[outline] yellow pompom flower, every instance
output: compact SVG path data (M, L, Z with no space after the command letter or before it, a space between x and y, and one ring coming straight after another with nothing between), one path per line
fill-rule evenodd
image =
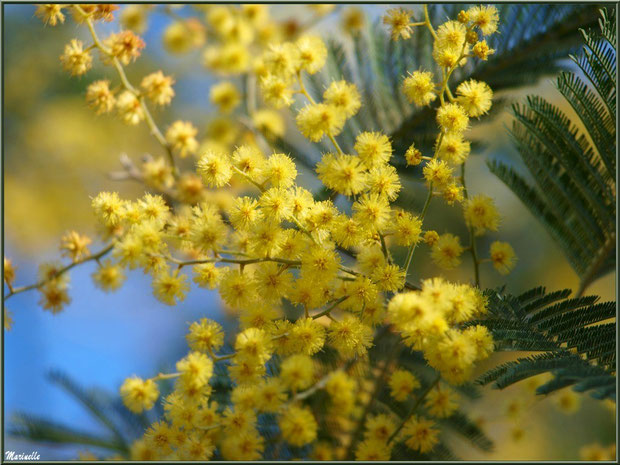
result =
M490 35L497 31L497 28L499 20L499 14L496 8L497 7L480 5L469 8L467 12L469 18L475 26L479 28L484 35Z
M144 77L141 82L141 86L145 91L146 96L158 105L166 105L170 103L175 94L172 85L176 82L171 76L165 76L160 70Z
M267 139L271 140L283 137L285 133L285 124L281 115L275 111L267 109L262 109L255 112L252 116L252 121L254 125Z
M200 321L194 322L190 325L188 334L186 335L186 339L190 348L194 351L202 352L217 351L223 345L224 339L224 334L220 324L212 320L203 317Z
M319 36L311 35L304 35L297 40L295 44L300 52L298 56L301 69L311 74L314 74L324 67L327 55L327 49L323 41Z
M430 414L437 418L445 418L449 417L457 410L459 405L458 402L459 397L454 391L446 387L438 388L437 388L430 391L427 395L425 401L425 406Z
M233 173L232 166L229 159L224 154L209 150L201 155L197 165L197 173L202 176L203 181L210 187L221 187L227 184L230 180Z
M453 170L446 162L435 158L429 161L423 168L423 175L428 184L432 183L436 186L441 188L449 184L452 179Z
M280 378L285 385L290 389L294 391L299 391L310 387L314 379L315 370L314 361L310 356L302 354L297 354L289 357L282 361L280 368Z
M439 266L446 269L450 269L454 268L460 264L460 257L464 249L461 245L459 237L448 233L447 233L440 236L438 241L432 246L431 256L434 262Z
M285 79L291 76L299 67L299 49L292 43L287 42L279 44L271 44L263 57L264 64L269 73Z
M466 38L466 26L460 22L451 20L440 25L437 29L437 39L434 47L437 48L450 50L460 54Z
M349 196L359 194L366 186L366 171L359 157L356 156L327 153L322 158L316 169L319 179L329 188L341 194Z
M434 429L435 423L431 420L416 416L414 416L407 421L402 431L403 436L407 438L405 444L412 449L424 453L429 452L439 440L438 437L439 432L435 427Z
M242 145L233 152L232 161L235 167L253 179L257 177L261 168L262 168L265 158L259 149L254 146L248 145Z
M165 421L161 421L152 424L149 429L145 432L144 437L148 445L155 449L159 455L164 456L172 451L172 434L173 432L169 424Z
M112 227L116 226L120 221L123 215L124 206L124 202L120 200L117 192L101 192L93 199L91 204L95 214L102 223L107 226Z
M72 76L79 76L85 74L92 66L93 58L89 51L84 50L84 45L82 41L73 38L65 47L63 55L59 56L64 68L64 69L70 72Z
M456 91L458 96L457 99L458 103L464 108L470 117L477 117L487 113L491 107L493 94L491 89L486 83L472 79L462 83L458 86Z
M241 100L241 96L235 85L229 81L223 81L211 87L209 95L211 103L217 106L220 111L224 113L229 113L237 107Z
M345 115L336 107L332 105L321 103L309 104L299 111L296 118L297 125L302 134L310 140L314 142L318 142L326 135L330 135L335 136L341 132L345 122Z
M227 460L246 461L254 461L260 459L264 450L264 438L253 428L242 430L239 434L229 435L222 440L221 447L222 457Z
M303 407L293 406L286 409L280 417L278 423L284 439L290 444L297 447L301 447L312 442L316 439L318 426L316 421L311 411L308 407Z
M55 27L58 23L64 23L65 19L65 15L61 12L65 5L57 4L39 4L36 9L35 14L41 19L44 24L48 24Z
M351 117L357 113L361 106L361 100L359 92L355 84L341 80L339 81L333 81L323 94L324 103L325 103L334 107L347 118Z
M106 80L98 80L89 85L86 92L86 100L89 106L94 109L97 115L111 112L114 108L116 104L116 100L112 92L109 87L110 81Z
M362 132L357 136L354 148L360 158L369 169L377 165L388 163L393 151L391 143L387 135L376 132Z
M423 106L428 105L437 98L435 91L435 85L433 81L433 76L432 72L426 71L415 71L405 78L402 85L402 90L410 103L414 103L419 106Z
M336 349L343 358L348 359L356 356L361 356L367 353L367 349L372 346L373 337L371 328L363 323L356 317L352 315L346 315L340 321L332 322L328 329L330 345Z
M193 268L194 276L193 281L201 287L205 287L209 289L215 289L220 279L225 268L218 268L212 263L205 263L203 264L195 265Z
M402 369L398 369L393 372L389 379L389 386L391 390L390 395L396 400L401 402L406 400L414 390L420 388L420 383L414 375L408 371Z
M387 442L396 429L396 425L390 416L383 414L377 414L379 415L369 416L365 425L366 429L365 436L368 439Z
M383 18L382 17L383 24L390 26L392 40L396 41L400 38L407 39L411 37L412 28L411 17L411 12L405 9L399 8L398 9L394 8L387 11Z
M381 164L372 168L369 173L368 180L368 189L370 193L374 193L385 197L390 201L396 200L401 189L400 179L395 168L393 166L385 164Z
M292 210L292 200L289 192L283 188L273 187L264 192L259 199L259 204L265 219L278 222L290 217Z
M353 35L357 35L364 25L366 20L363 10L355 6L349 6L342 14L342 19L341 24L343 28L348 34Z
M261 92L266 103L267 103L275 108L280 108L291 105L294 101L293 97L293 89L289 80L273 74L268 74L260 78L260 84Z
M394 292L403 288L405 281L406 274L404 269L401 268L397 265L387 263L376 268L371 275L372 279L382 291Z
M132 125L136 125L142 121L145 117L144 111L139 99L131 92L127 91L123 91L117 98L116 103L117 110L122 120L127 124Z
M269 302L279 302L281 298L286 298L292 286L293 276L290 272L286 271L282 266L276 263L261 263L257 268L255 274L255 279L258 291L262 298Z
M368 438L362 441L357 445L355 452L355 459L359 461L389 461L391 456L391 445L388 445L386 441Z
M391 212L389 204L386 198L375 194L363 194L353 205L353 218L361 224L377 230L383 229L389 221Z
M412 166L416 166L422 163L422 155L421 151L412 144L407 150L405 154L405 158L408 165Z
M481 235L486 231L497 231L500 217L497 209L494 204L493 199L483 194L478 194L467 201L464 205L464 218L469 227L473 227L476 235Z
M467 129L469 122L469 118L465 109L457 103L447 103L439 108L437 112L437 122L445 133L456 132L461 133Z
M198 389L206 385L213 374L213 361L206 355L200 352L191 352L184 358L176 363L176 369L181 373L180 380L184 385L196 389Z
M75 231L68 231L61 239L61 243L60 247L61 253L64 256L70 257L74 262L90 254L88 247L93 241L88 236L79 234Z
M113 291L119 289L122 285L126 277L121 266L112 263L110 260L105 260L92 275L93 281L97 287L105 291Z
M135 413L140 413L145 410L150 410L154 405L159 396L159 391L156 383L152 379L142 380L141 378L134 376L134 377L126 379L120 388L120 392L124 405L131 411Z
M158 298L157 299L166 304L172 306L184 300L190 287L187 282L187 276L178 272L178 269L169 274L166 270L163 270L156 274L152 283L154 296Z
M313 355L318 352L323 348L325 340L325 328L320 324L311 318L300 318L295 323L290 330L289 335L290 343L300 353L308 355Z
M262 177L276 187L287 188L293 186L297 173L296 165L293 160L287 155L280 153L273 153L264 164L262 170Z
M140 55L142 50L145 46L144 41L138 36L130 30L126 30L118 33L114 33L104 40L104 44L108 49L111 55L119 60L122 64L127 65L132 61L135 61Z
M476 360L483 360L489 357L489 356L494 350L494 342L491 334L485 326L478 325L467 328L463 333L464 336L469 339L470 343L476 348Z
M247 360L253 360L259 364L263 364L268 361L272 354L273 348L269 334L260 328L248 328L237 335L235 342L235 349L238 355Z
M458 165L463 163L467 158L470 152L470 143L462 137L461 133L448 133L444 135L440 145L437 150L438 157L450 163Z
M227 408L223 413L222 422L226 429L235 436L247 431L250 431L254 429L257 420L255 412L249 409L243 409L238 406L234 406L233 408Z
M514 251L511 245L505 242L495 241L490 245L490 257L494 267L502 274L508 274L514 267L517 259Z
M271 413L277 412L286 400L286 395L284 386L279 378L268 378L260 383L257 388L257 407L260 412Z
M195 137L197 133L197 130L191 122L181 121L175 121L168 129L166 132L166 140L172 148L180 151L181 158L185 158L187 155L192 154L198 149L198 143Z
M340 263L338 255L331 249L316 244L303 253L301 260L301 276L310 279L315 279L327 282L334 278L337 274Z
M422 223L419 218L406 211L400 211L395 214L394 227L394 236L397 244L403 246L409 246L417 243L420 239Z

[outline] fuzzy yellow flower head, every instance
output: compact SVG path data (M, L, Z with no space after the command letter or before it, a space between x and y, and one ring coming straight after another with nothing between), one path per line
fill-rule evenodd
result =
M433 81L433 74L428 71L415 71L405 78L402 85L402 89L409 102L414 103L419 106L423 106L428 105L437 98L435 91L435 85Z
M465 109L461 105L454 103L448 103L439 108L437 112L437 122L445 133L455 132L460 133L464 131L468 128L469 118Z
M282 361L280 368L280 377L283 383L290 389L294 391L299 391L308 388L313 382L315 373L314 360L309 356L302 354L293 355Z
M505 242L495 241L490 245L490 257L494 267L502 274L508 274L514 268L516 260L516 256L514 251L510 244Z
M405 158L408 165L415 166L421 164L422 160L422 155L421 151L412 144L407 150L405 154Z
M328 104L319 103L317 104L309 104L298 112L296 119L297 125L302 134L313 142L317 142L327 135L335 136L341 132L345 122L345 114L336 107Z
M408 39L411 37L412 29L411 16L411 12L405 9L400 8L398 9L391 9L387 11L385 16L383 16L383 23L390 26L392 40L398 40L399 38Z
M203 181L209 186L216 187L221 187L227 184L231 179L233 172L231 163L227 156L221 153L210 150L202 154L197 164L197 173L202 176Z
M198 143L195 137L197 133L197 130L191 122L181 121L175 121L168 129L166 133L166 140L173 148L179 151L181 158L184 158L190 154L193 154L198 148Z
M377 132L362 132L357 137L354 147L360 158L369 169L377 165L388 163L393 152L392 145L388 137L384 134Z
M162 302L172 306L185 299L185 298L190 286L187 282L187 276L176 272L169 274L165 271L158 273L153 280L153 291L155 296Z
M109 87L110 82L107 80L98 80L88 86L86 94L86 100L90 107L95 109L96 114L108 113L114 109L116 102L114 95Z
M406 370L398 369L393 372L389 379L389 384L391 391L391 396L396 400L401 402L406 400L412 394L414 390L420 388L420 383L413 374Z
M61 249L62 255L70 257L72 261L76 261L83 257L87 256L90 252L87 246L93 242L88 236L81 235L75 231L69 231L62 237L60 249Z
M454 268L460 264L460 257L464 249L461 245L459 237L447 233L440 236L438 241L433 245L431 255L434 262L439 266L445 269L450 269Z
M132 125L136 125L142 121L145 117L144 110L140 101L131 91L124 91L117 97L116 104L117 110L122 120L127 124Z
M135 413L140 413L145 410L150 410L154 405L159 396L159 391L155 382L151 379L143 380L137 377L127 378L120 388L120 392L123 402L128 409Z
M294 406L285 410L280 418L278 423L284 439L293 446L301 447L312 442L316 439L318 426L316 421L311 411L308 407L300 407Z
M174 90L171 86L176 82L171 76L165 76L160 70L144 77L141 82L141 86L145 91L146 96L155 103L159 105L166 105L170 103L175 94Z
M316 169L319 179L329 188L341 194L349 196L358 194L364 190L366 186L367 174L364 166L358 156L344 155L328 153L323 156Z
M405 443L409 448L425 453L433 449L439 440L438 436L439 432L435 427L435 423L431 420L425 419L421 417L414 416L407 421L402 431L403 436L407 438Z
M52 26L56 26L59 22L63 24L65 20L65 16L62 12L62 8L66 5L54 4L41 4L37 6L35 13L44 23Z
M493 94L491 89L486 83L473 80L462 82L457 88L458 102L466 111L470 117L477 117L487 113L491 107Z
M145 47L145 43L141 38L131 31L128 30L113 34L104 40L104 44L109 50L111 55L119 60L122 64L127 65L132 61L134 61L141 55L141 50Z
M300 68L310 74L314 74L323 68L327 55L327 49L323 41L319 36L313 35L304 35L297 40L295 44L299 51L298 57Z
M372 346L372 329L360 321L356 316L351 315L347 315L339 321L333 323L328 327L330 345L336 349L343 358L351 358L356 355L359 356L366 354L369 347Z
M494 204L493 199L483 194L478 194L467 201L464 205L464 215L466 223L475 230L476 235L480 235L487 231L497 231L499 224L500 217L497 209Z
M89 51L84 50L84 45L82 41L73 38L65 47L63 55L61 55L60 59L63 65L64 69L70 72L72 76L79 76L87 72L92 66L92 62L93 58Z
M497 31L499 19L499 14L495 6L485 6L481 5L479 6L474 6L467 10L467 13L474 26L478 27L484 35L490 35Z
M347 119L357 113L361 106L361 100L359 92L355 84L341 80L339 81L333 81L323 94L324 103L332 106L339 110Z
M203 317L200 321L192 323L189 328L189 332L186 337L188 343L191 349L195 351L202 352L217 351L223 345L224 335L221 325L216 322Z

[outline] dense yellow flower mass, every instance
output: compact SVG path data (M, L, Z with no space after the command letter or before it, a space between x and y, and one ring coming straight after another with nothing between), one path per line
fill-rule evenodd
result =
M176 80L159 69L141 78L140 86L131 85L123 69L138 59L145 44L137 34L146 27L149 9L131 5L122 10L121 22L127 29L100 39L96 23L114 15L100 5L38 5L36 14L51 26L64 22L67 10L91 32L93 46L73 38L61 57L62 66L72 75L84 76L92 67L95 48L112 73L87 85L86 100L97 114L117 112L120 119L131 125L146 124L163 149L162 157L148 159L134 176L153 190L137 200L122 199L116 192L102 192L91 198L100 238L108 244L101 252L90 254L92 239L72 231L62 238L61 251L74 262L97 260L94 283L106 292L120 288L127 269L142 269L152 280L153 295L171 307L184 301L192 286L215 290L240 324L236 335L206 317L190 323L186 334L189 353L176 363L176 372L145 379L129 377L119 390L124 403L133 413L152 409L159 397L158 381L173 380L172 391L162 400L165 412L131 448L131 459L258 460L272 444L265 434L263 414L273 415L279 439L296 448L312 444L314 457L388 461L397 442L426 454L440 441L440 425L428 417L447 418L459 408L458 396L448 386L470 381L475 365L489 356L495 345L486 327L470 323L487 311L477 268L487 260L503 274L515 266L514 250L504 242L493 242L488 260L477 256L476 237L499 228L499 214L491 199L481 194L469 196L463 171L472 147L466 137L471 118L482 117L491 108L493 93L487 83L471 80L456 85L449 81L453 71L471 59L484 60L493 52L478 35L488 36L497 30L498 15L494 7L475 7L435 28L428 19L414 23L410 9L389 9L384 19L393 40L408 39L416 27L434 39L433 56L442 73L411 69L399 87L409 102L435 110L437 137L431 152L423 153L412 139L407 153L396 153L390 135L379 128L354 134L353 150L345 154L336 138L346 129L356 130L349 121L365 105L357 84L335 75L319 96L305 88L311 75L327 72L328 48L322 37L272 19L267 5L196 5L207 24L179 19L165 30L163 44L172 53L184 53L208 43L202 54L205 67L224 79L211 87L207 97L221 114L205 127L184 118L170 122L162 133L148 106L171 104ZM292 111L298 132L311 142L329 144L313 169L329 195L319 199L303 182L309 173L295 165L296 154L266 149L287 130L280 108ZM458 267L465 251L472 253L476 279L471 284L453 283L438 277L417 283L409 280L417 247L425 248L440 270ZM421 212L404 211L393 205L405 187L396 168L397 156L411 165L421 165L429 195ZM427 229L425 219L431 200L462 204L462 220L469 230L468 248L452 233ZM387 333L404 350L418 351L429 372L418 373L396 361L374 368L370 353ZM69 302L67 270L58 265L43 270L42 307L58 313ZM425 416L362 412L374 396L371 388L377 379L396 402L425 410ZM345 15L346 29L354 36L365 20L353 7ZM220 406L213 398L223 376L230 384L229 400ZM5 258L5 282L12 291L16 271ZM320 390L328 395L319 409L308 401ZM177 158L191 160L193 172L176 165ZM331 5L313 6L317 17L331 11ZM334 430L333 438L322 431L327 425ZM320 362L324 354L330 354L331 363ZM249 88L238 87L241 75Z

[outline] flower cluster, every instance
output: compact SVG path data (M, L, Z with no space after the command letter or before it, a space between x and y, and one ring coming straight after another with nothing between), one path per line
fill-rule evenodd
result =
M116 69L120 86L103 79L88 84L85 100L99 114L115 112L127 125L147 124L166 155L149 159L129 173L153 190L137 200L122 200L116 192L101 192L91 199L101 238L109 245L94 255L88 249L92 240L73 231L62 238L61 252L73 261L69 267L52 264L41 268L42 306L56 312L68 303L68 269L81 261L96 260L99 267L92 277L99 288L111 292L122 286L126 270L141 269L152 278L153 295L171 307L185 300L192 282L200 288L217 289L224 304L239 320L239 333L226 335L218 323L207 318L191 323L187 336L188 354L176 364L176 372L145 379L130 377L119 390L127 409L137 413L151 409L161 397L157 382L174 379L174 388L163 400L165 414L130 449L133 460L167 459L205 460L215 456L230 460L258 460L267 448L259 419L273 414L283 441L294 447L313 445L314 458L346 458L351 451L358 460L388 460L397 442L425 454L439 442L440 427L432 420L449 417L459 408L458 396L448 386L470 381L475 363L488 357L495 347L487 328L469 323L487 310L479 284L479 264L489 261L503 274L514 267L514 252L507 243L493 242L488 259L477 257L476 236L498 230L499 214L491 198L482 194L469 196L463 170L471 148L465 135L471 120L488 113L494 93L486 83L469 79L451 91L450 78L454 70L472 59L485 60L493 52L482 38L496 32L498 19L495 7L473 7L435 29L428 18L416 24L408 10L390 10L384 19L394 40L409 38L416 27L426 27L434 40L433 56L442 74L415 69L402 81L402 92L413 105L435 105L438 134L430 157L412 145L405 154L395 154L389 135L381 131L359 131L351 153L344 153L336 138L363 105L356 83L334 79L320 96L312 96L304 84L309 76L323 71L328 53L324 40L289 23L271 19L267 5L197 5L208 27L179 18L164 32L164 46L174 54L203 46L208 30L209 42L202 54L207 69L226 78L211 87L208 98L221 114L210 121L203 136L191 121L176 120L161 132L148 107L169 105L175 95L175 78L159 70L143 77L139 86L130 83L123 69L138 58L145 44L137 34L146 28L149 6L128 5L121 13L122 31L99 40L95 23L109 20L115 10L104 5L40 5L36 13L51 26L65 21L64 10L89 27L94 45L72 39L60 59L71 75L84 75L93 65L92 49L99 50L103 64ZM446 270L457 266L465 249L456 235L428 230L423 222L433 197L461 204L475 269L475 285L450 283L439 277L425 280L420 285L407 281L417 247L426 244L435 263ZM421 380L407 368L387 363L381 375L395 402L415 401L416 411L405 416L363 413L373 395L372 384L377 375L368 355L382 334L399 333L403 346L421 352L437 378L423 390ZM280 109L291 107L299 133L312 142L325 141L334 147L315 165L316 176L331 195L320 200L302 184L293 155L264 148L286 132ZM404 157L410 165L422 165L429 195L419 215L393 206L403 187L392 158ZM213 399L215 364L221 364L232 383L229 403L221 406ZM358 9L348 9L343 19L350 34L357 34L364 21ZM328 395L325 411L318 412L305 401L320 389ZM250 89L260 89L261 102L253 91L242 91L232 78L243 74ZM5 281L13 293L14 268L5 260ZM184 171L175 165L175 158L191 159L196 169ZM318 440L321 426L328 422L334 441ZM335 366L319 362L320 354L335 353ZM315 16L325 15L333 5L313 5ZM238 118L244 98L248 115ZM357 422L362 428L358 439L353 427ZM225 335L233 348L224 349ZM403 264L395 259L402 252Z

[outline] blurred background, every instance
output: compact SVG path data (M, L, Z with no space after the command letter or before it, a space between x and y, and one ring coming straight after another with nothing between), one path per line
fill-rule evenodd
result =
M104 77L115 78L110 71L97 64L85 77L73 78L63 71L58 58L69 39L76 37L90 43L85 29L68 18L64 25L46 27L34 16L35 6L23 4L4 5L4 253L17 267L16 285L34 283L39 262L59 258L58 246L61 235L70 228L89 235L94 233L90 199L102 190L115 190L125 199L143 195L145 186L129 181L112 181L106 173L120 169L119 156L126 153L135 162L146 153L161 156L161 147L151 138L145 125L130 128L112 117L95 115L84 103L85 88L90 82ZM18 294L7 302L14 326L4 333L4 416L7 427L16 411L43 417L83 430L97 432L102 428L76 401L48 380L49 371L61 370L82 385L116 393L123 380L133 374L148 378L186 353L185 334L189 323L203 316L225 323L217 293L193 287L186 300L176 307L167 307L152 297L150 281L141 271L130 272L124 286L117 293L103 293L94 288L90 275L96 268L91 262L71 272L71 304L57 316L40 310L37 292ZM483 192L494 197L503 217L500 231L481 240L482 251L496 238L512 243L519 260L512 274L504 278L489 267L483 267L481 278L484 288L505 285L514 294L542 284L550 290L578 287L578 279L555 244L515 196L489 171L484 162L490 158L507 159L519 166L506 130L512 120L507 108L491 122L473 128L487 143L483 150L473 153L468 164L468 186L473 193ZM569 422L551 399L534 400L520 439L506 413L507 403L525 388L516 386L500 393L487 388L489 395L472 407L473 417L479 411L491 437L498 441L495 454L484 456L473 450L459 453L464 458L563 460L578 459L581 446L594 442L610 444L615 437L613 410L585 396ZM176 96L170 109L155 110L154 117L162 128L175 119L191 120L202 135L213 112L208 100L209 87L217 80L203 68L199 49L175 56L162 49L164 31L176 20L160 4L150 13L144 37L146 47L138 62L126 68L130 81L135 82L156 69L174 75ZM83 448L34 445L5 435L5 449L23 452L38 450L44 460L74 459ZM464 234L466 229L452 226L461 218L460 209L437 202L427 220L430 228ZM522 100L527 93L539 93L571 114L548 77L506 97L513 101ZM600 295L603 301L616 299L614 274L595 282L586 293ZM333 35L345 5L314 23L314 30ZM413 279L440 273L424 253L418 255ZM271 7L273 16L304 18L308 6L299 5ZM452 281L470 280L470 258L465 256L461 268L442 274ZM375 20L388 6L359 5ZM98 25L100 36L121 29L117 21ZM173 10L175 15L197 14L188 6ZM502 361L502 354L491 359L489 366Z

